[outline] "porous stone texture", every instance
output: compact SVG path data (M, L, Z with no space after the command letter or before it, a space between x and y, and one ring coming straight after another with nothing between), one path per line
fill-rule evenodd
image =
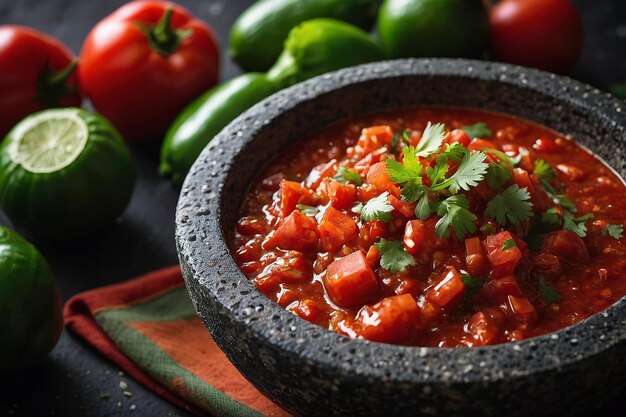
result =
M397 346L350 339L308 323L268 300L243 276L232 257L227 244L248 186L266 164L289 144L347 118L381 110L422 105L466 106L511 114L551 127L590 148L624 177L626 170L626 106L603 92L567 78L505 64L463 60L432 59L388 61L347 69L313 79L278 93L245 112L216 137L197 160L183 186L176 216L176 238L183 275L197 311L217 343L242 374L267 396L295 415L310 416L412 415L455 416L499 416L576 415L590 411L626 385L626 315L624 298L603 312L569 328L537 338L489 347L448 349Z

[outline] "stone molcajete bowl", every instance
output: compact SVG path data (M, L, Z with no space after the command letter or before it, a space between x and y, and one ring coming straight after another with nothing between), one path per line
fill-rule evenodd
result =
M272 96L237 118L213 140L195 163L183 186L176 217L176 237L183 274L196 309L217 343L240 372L264 394L294 415L320 416L413 415L461 416L482 415L570 415L587 413L626 386L626 299L620 300L610 308L562 331L527 340L489 347L448 349L398 346L351 339L312 325L268 300L242 275L230 253L226 242L237 220L239 207L250 183L270 160L290 144L349 117L379 110L421 105L443 105L472 107L513 114L568 134L600 156L622 176L626 175L626 105L595 89L572 80L529 69L495 63L459 60L405 60L378 63L348 69L313 79Z

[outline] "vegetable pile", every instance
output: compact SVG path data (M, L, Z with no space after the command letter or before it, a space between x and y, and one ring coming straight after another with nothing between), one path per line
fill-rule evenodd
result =
M241 15L231 28L229 54L247 72L217 86L221 51L210 26L176 3L154 0L131 1L100 21L88 35L78 58L60 41L33 29L12 25L0 26L0 139L0 206L20 231L35 239L62 240L92 237L120 216L130 201L136 175L126 142L163 140L159 170L179 187L196 158L216 134L245 110L277 91L320 74L355 65L389 58L435 56L479 58L489 54L496 59L566 73L575 63L583 40L580 18L569 0L504 0L491 9L481 0L384 0L379 10L375 0L259 0ZM345 210L357 188L389 177L387 189L354 208L364 222L375 224L393 222L394 210L412 211L416 222L432 222L438 239L462 239L477 233L475 222L481 215L491 219L494 229L534 223L584 236L590 216L580 214L554 181L555 174L548 164L537 160L532 182L517 171L519 161L489 146L479 147L456 140L441 148L442 136L462 136L461 130L446 133L443 125L430 125L418 143L411 133L378 132L398 154L372 169L372 181L349 167L338 167L329 190L338 210ZM417 262L404 242L382 239L374 245L383 268L399 274ZM334 249L355 230L338 211L325 210L326 228L319 229L324 245ZM320 208L298 203L291 225L309 224ZM486 188L495 192L477 214L471 195ZM489 127L480 124L464 128L469 137L489 137ZM537 198L556 203L537 217ZM606 235L621 238L621 225L606 225ZM16 236L2 230L7 245L24 246ZM463 275L463 282L476 289L480 280ZM96 112L77 108L87 98ZM285 183L285 196L298 187ZM520 251L508 242L506 253ZM368 34L375 23L377 36ZM424 225L410 222L415 231Z

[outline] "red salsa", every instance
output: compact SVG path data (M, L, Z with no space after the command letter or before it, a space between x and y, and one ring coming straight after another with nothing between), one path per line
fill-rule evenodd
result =
M475 110L452 108L418 108L372 115L344 123L292 146L271 163L253 186L244 202L231 245L240 269L267 297L304 319L344 335L395 344L450 347L488 345L524 339L561 329L604 309L626 294L626 239L622 239L626 210L626 189L621 179L597 158L572 141L548 129L514 117Z

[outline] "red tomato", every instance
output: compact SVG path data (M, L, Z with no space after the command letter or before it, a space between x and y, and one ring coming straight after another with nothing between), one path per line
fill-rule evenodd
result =
M269 238L268 246L275 245L283 249L302 250L316 246L319 240L317 225L316 220L303 214L299 210L295 210L281 222L274 235Z
M318 227L320 237L322 244L322 248L326 251L331 252L339 249L358 235L359 230L356 224L352 218L346 214L330 206L325 210Z
M79 71L81 87L96 109L110 120L128 140L159 140L179 112L191 101L216 83L218 75L219 56L217 42L209 26L191 15L187 10L171 2L155 1L137 1L126 4L97 24L88 35L83 46Z
M583 41L583 29L579 13L570 0L506 0L499 3L491 10L491 52L494 59L498 60L559 73L566 73L574 66L580 54Z
M378 281L372 269L367 262L365 257L361 251L357 251L347 256L337 260L330 264L323 279L324 286L328 295L335 304L342 307L352 307L361 306L366 303L376 291L378 287Z
M421 312L416 302L410 294L404 294L385 298L372 306L365 306L358 312L357 319L361 325L359 333L363 338L370 340L387 343L400 343L410 341L415 335L423 330L423 324Z
M507 231L503 231L498 233L487 236L483 244L487 256L492 266L492 278L498 278L503 277L508 275L512 275L518 263L523 256L522 251L512 233ZM505 248L504 243L513 240L516 246Z
M453 267L449 267L441 277L438 283L427 291L426 298L440 307L448 311L452 309L462 300L466 290L466 288L457 270Z
M576 264L588 262L589 256L587 248L583 240L574 232L567 230L561 230L559 231L549 233L544 239L542 250L563 258L572 263Z
M77 91L74 73L76 65L75 57L69 49L58 40L33 29L12 25L0 26L0 141L14 125L29 114L51 107L59 107L80 106L82 100Z

